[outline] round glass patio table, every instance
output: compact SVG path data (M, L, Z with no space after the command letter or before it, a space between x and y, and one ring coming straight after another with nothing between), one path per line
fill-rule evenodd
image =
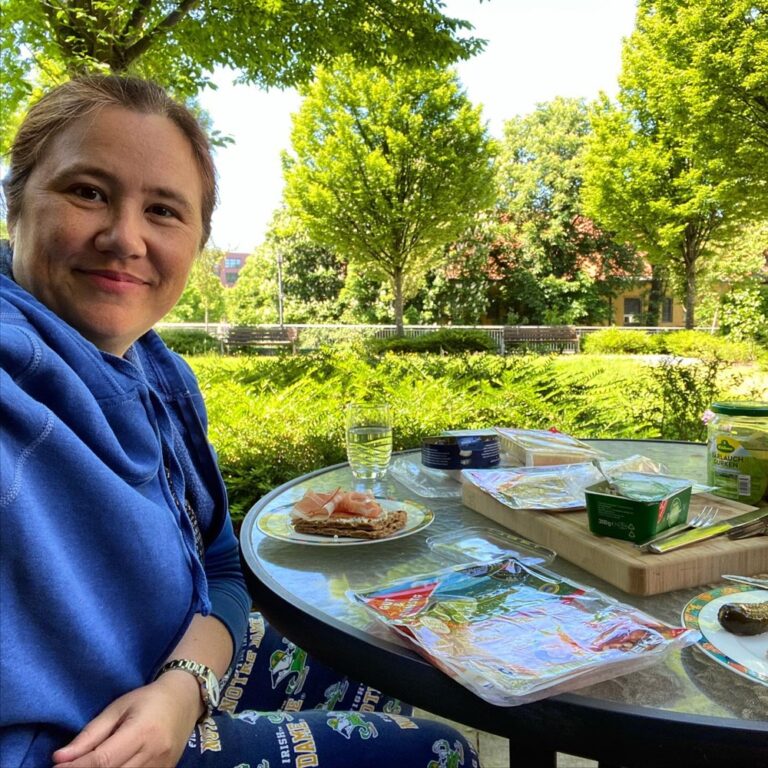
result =
M240 536L244 568L256 608L281 632L322 662L436 715L509 738L511 765L555 766L557 752L599 760L601 765L632 766L768 766L768 688L722 667L693 646L674 652L652 667L585 688L521 706L501 707L489 704L435 668L346 597L347 590L365 590L396 579L444 568L449 564L427 546L427 537L473 525L504 530L498 524L464 506L458 498L421 498L389 475L373 484L356 480L345 463L296 478L266 495L246 514ZM337 487L372 490L376 496L415 501L434 511L433 524L406 537L359 546L314 546L285 542L265 535L256 524L258 514L295 502L309 489L331 490ZM594 442L613 459L639 454L667 465L672 473L701 483L706 481L705 445L662 441L603 440ZM647 597L632 596L558 557L548 568L566 577L588 585L674 625L679 625L681 612L689 600L717 584L708 584Z

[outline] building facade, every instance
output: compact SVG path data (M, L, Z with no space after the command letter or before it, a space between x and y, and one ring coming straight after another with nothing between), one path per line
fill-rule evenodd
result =
M222 284L226 287L231 287L235 284L242 269L249 255L248 253L228 252L217 266L217 272Z

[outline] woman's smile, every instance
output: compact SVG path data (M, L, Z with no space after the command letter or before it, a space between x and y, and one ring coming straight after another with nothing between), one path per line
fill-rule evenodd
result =
M95 287L106 292L119 294L125 292L142 288L151 285L150 282L141 278L126 272L110 270L94 269L75 269L74 272L79 273L91 280Z

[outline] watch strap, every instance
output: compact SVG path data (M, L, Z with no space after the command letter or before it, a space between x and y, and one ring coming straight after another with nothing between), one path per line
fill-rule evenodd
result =
M166 672L173 670L181 670L193 675L198 681L201 699L205 708L202 719L209 715L212 709L218 705L219 697L219 681L213 670L205 664L188 659L174 659L162 665L155 676L155 680Z

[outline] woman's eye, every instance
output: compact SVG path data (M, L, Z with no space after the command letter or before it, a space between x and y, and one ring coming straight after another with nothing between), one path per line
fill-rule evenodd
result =
M91 186L85 185L77 185L70 190L74 195L82 199L90 201L104 201L105 199L102 193L97 189Z
M162 205L153 205L148 208L149 212L155 215L166 218L171 218L176 217L176 213L172 210Z

